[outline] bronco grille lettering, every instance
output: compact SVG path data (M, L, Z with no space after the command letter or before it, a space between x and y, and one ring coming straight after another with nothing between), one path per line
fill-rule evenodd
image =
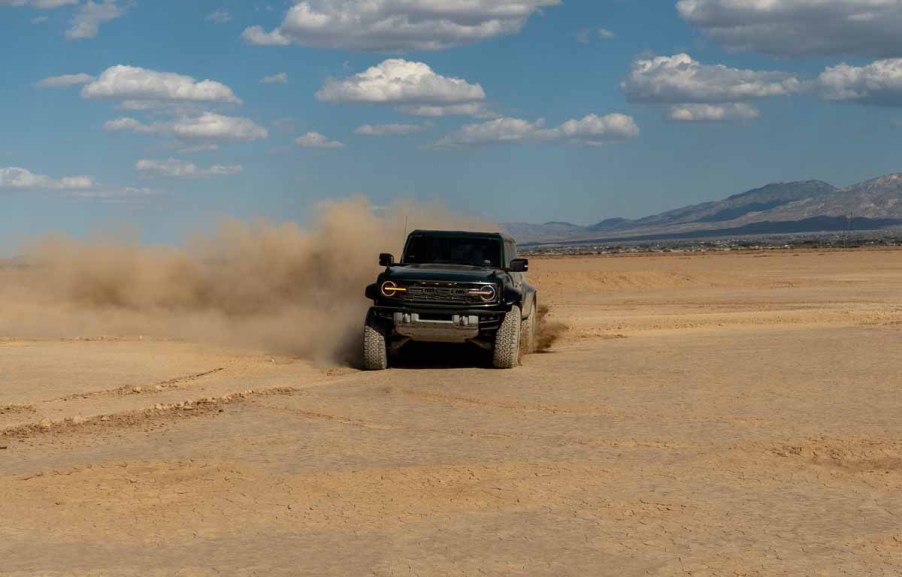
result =
M473 284L457 284L444 286L424 284L407 285L407 292L401 297L407 301L433 302L450 303L484 303L478 295L473 295L470 291L481 288L485 285Z

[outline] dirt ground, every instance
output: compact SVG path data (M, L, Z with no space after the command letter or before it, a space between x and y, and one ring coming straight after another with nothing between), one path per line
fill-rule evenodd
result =
M0 337L0 575L359 576L390 577L423 576L900 576L902 563L902 251L876 250L533 259L531 277L554 320L570 326L548 353L527 357L519 370L495 371L469 349L411 348L394 370L375 374L217 345L135 336L84 335L47 339L8 334Z

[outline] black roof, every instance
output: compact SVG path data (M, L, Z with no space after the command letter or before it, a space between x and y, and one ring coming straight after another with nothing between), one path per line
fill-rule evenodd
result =
M496 238L504 241L515 242L513 238L503 233L497 232L452 231L450 230L418 230L411 231L410 236L416 235L429 236L448 238Z

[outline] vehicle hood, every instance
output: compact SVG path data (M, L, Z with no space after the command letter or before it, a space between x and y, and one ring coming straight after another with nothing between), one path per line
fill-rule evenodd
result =
M382 276L382 280L405 281L470 282L498 282L500 277L504 272L497 269L489 269L480 267L461 265L437 264L418 264L391 267Z

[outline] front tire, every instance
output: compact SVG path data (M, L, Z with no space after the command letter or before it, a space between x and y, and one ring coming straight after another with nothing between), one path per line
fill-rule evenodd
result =
M364 369L369 371L386 370L388 367L388 358L386 338L382 332L368 319L364 329Z
M493 364L496 368L503 369L512 369L519 365L520 345L521 317L521 309L515 305L506 313L503 321L496 335L493 350Z

